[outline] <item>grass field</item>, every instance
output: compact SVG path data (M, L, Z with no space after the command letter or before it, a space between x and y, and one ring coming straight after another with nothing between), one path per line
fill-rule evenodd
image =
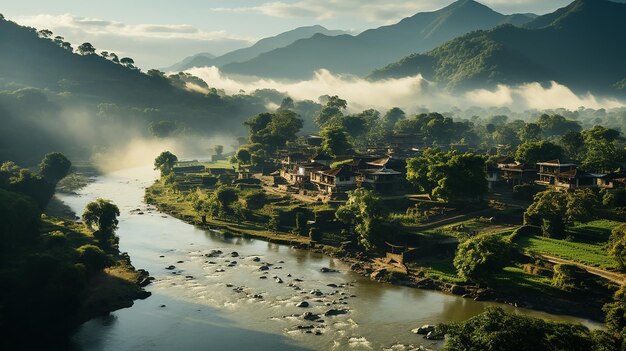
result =
M230 161L226 159L222 160L220 160L212 162L207 162L201 163L208 169L233 169L234 165L230 163Z
M523 249L537 253L550 255L605 269L613 270L617 267L616 263L612 258L608 256L606 246L610 236L611 231L624 223L622 222L607 220L597 220L590 222L577 225L567 230L567 239L560 240L538 236L526 237L519 237L516 242Z

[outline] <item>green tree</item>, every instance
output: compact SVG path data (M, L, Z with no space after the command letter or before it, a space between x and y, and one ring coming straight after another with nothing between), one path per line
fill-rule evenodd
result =
M351 226L356 234L359 235L359 243L367 250L372 250L379 244L380 238L380 225L383 219L383 210L380 199L371 191L363 188L359 188L348 193L348 199L345 204L339 207L336 212L336 218L342 222Z
M166 138L172 136L178 128L176 122L164 120L162 121L154 122L150 124L149 129L151 133L154 137L161 138Z
M338 96L330 96L327 101L320 111L314 116L314 122L321 128L325 126L328 122L335 118L343 117L343 112L341 112L347 108L347 101L339 98Z
M102 248L107 249L116 247L119 240L115 234L119 222L117 218L120 214L119 208L114 204L111 201L99 198L95 201L89 203L86 207L82 215L82 219L87 228L94 231L94 235L98 240Z
M251 154L249 150L245 148L239 148L235 154L236 161L244 165L250 164L251 160Z
M123 66L133 69L137 68L133 65L135 65L135 63L133 59L128 57L125 57L119 60L119 61Z
M608 128L598 125L597 125L592 128L582 131L581 134L585 142L592 141L597 141L602 140L611 143L619 139L620 137L620 131L614 129Z
M34 244L39 234L40 218L40 213L36 203L29 197L13 192L0 189L0 252L11 251L21 244Z
M614 143L606 140L601 139L599 140L585 140L586 149L585 156L581 165L585 169L602 172L611 172L619 167L619 155Z
M559 115L550 115L544 114L539 117L537 124L541 127L545 137L560 136L572 131L577 132L581 130L580 124L576 121L568 120L564 117Z
M560 143L563 147L566 153L569 157L574 159L578 159L583 152L585 143L583 137L581 133L576 131L571 131L560 137Z
M98 272L112 265L114 263L107 254L103 250L96 246L87 244L89 245L83 245L76 249L78 256L78 261L84 264L90 272Z
M610 236L608 251L609 255L614 258L618 265L621 271L626 270L626 225L622 225L612 230L611 237Z
M553 143L545 141L540 141L538 142L528 142L523 144L518 147L515 158L518 162L530 164L534 164L538 162L551 160L555 159L559 159L563 157L563 149L559 146Z
M90 55L95 54L96 50L94 46L90 43L86 42L78 46L77 51L82 55Z
M484 312L461 323L439 325L437 328L439 332L446 335L446 341L444 347L444 351L481 351L485 350L494 351L587 351L591 350L600 351L589 329L581 324L576 324L552 322L515 313L506 313L500 308L488 307Z
M287 142L295 140L298 132L302 129L303 121L299 118L295 112L288 110L280 110L273 114L267 113L258 114L244 123L249 129L251 143L260 143L267 152L272 152L279 148L284 147Z
M162 176L170 174L175 164L178 160L177 156L176 156L169 151L164 151L155 159L154 164L154 170L160 170Z
M549 190L541 192L535 195L533 203L527 208L524 214L524 224L529 225L542 226L545 236L559 238L564 237L566 226L578 221L587 221L592 219L594 215L594 209L598 204L598 199L595 193L589 189L578 189L572 192L562 192L555 190Z
M326 152L331 155L335 156L348 154L352 150L352 146L348 140L348 136L344 127L330 125L323 128L319 135L322 137L322 151Z
M541 128L539 124L533 123L526 124L518 131L518 136L522 143L540 141L542 132Z
M463 240L458 246L453 263L459 276L464 279L476 282L483 282L487 278L489 274L501 268L506 263L510 256L510 244L496 235L488 234L484 234Z
M55 152L46 154L45 156L39 165L39 172L48 182L52 184L56 184L67 175L71 167L71 162L61 153Z
M432 195L445 200L451 200L459 198L482 199L488 188L485 169L485 159L481 156L470 153L462 154L456 151L446 153L433 149L427 149L421 156L407 160L407 180L421 190Z

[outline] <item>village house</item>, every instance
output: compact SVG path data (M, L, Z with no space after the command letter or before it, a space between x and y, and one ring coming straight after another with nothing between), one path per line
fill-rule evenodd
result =
M336 168L311 172L310 177L310 181L318 187L319 191L323 194L329 195L345 193L347 191L356 189L357 185L357 174L346 167L341 166Z
M189 160L187 161L177 161L174 165L172 169L173 173L178 175L194 173L205 173L206 167L198 162L198 160Z
M536 166L523 163L512 163L514 164L505 165L500 168L501 174L501 179L512 186L526 184L531 184L535 182L538 178L538 172Z
M536 182L537 184L563 190L571 190L579 188L588 188L597 186L597 179L603 175L592 174L578 169L578 165L573 163L563 163L559 160L553 160L549 161L536 163L539 168L538 173L539 178Z
M360 184L363 188L369 189L380 193L393 192L401 189L403 177L403 173L383 167L379 169L366 169L361 171Z
M619 173L611 173L603 175L597 178L596 181L597 186L601 188L626 188L626 172L621 172Z

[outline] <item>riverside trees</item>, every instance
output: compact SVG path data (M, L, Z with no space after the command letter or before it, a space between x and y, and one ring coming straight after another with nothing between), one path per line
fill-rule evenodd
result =
M467 198L473 200L482 199L488 188L486 179L485 166L485 159L481 156L470 153L461 154L457 151L452 151L445 153L435 149L425 149L423 155L407 160L407 180L419 189L436 197L447 201L456 199Z

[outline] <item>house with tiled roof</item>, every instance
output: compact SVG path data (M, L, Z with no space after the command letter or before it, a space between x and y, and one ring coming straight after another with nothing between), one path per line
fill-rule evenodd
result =
M537 184L543 185L557 189L570 190L581 188L597 187L597 179L603 176L603 175L589 173L579 169L577 164L570 162L564 162L560 160L550 160L552 161L538 162L537 165L539 167Z
M329 195L344 193L347 191L356 189L357 185L357 178L358 174L350 170L346 167L341 166L333 169L315 171L310 174L310 181L317 186L321 193Z

